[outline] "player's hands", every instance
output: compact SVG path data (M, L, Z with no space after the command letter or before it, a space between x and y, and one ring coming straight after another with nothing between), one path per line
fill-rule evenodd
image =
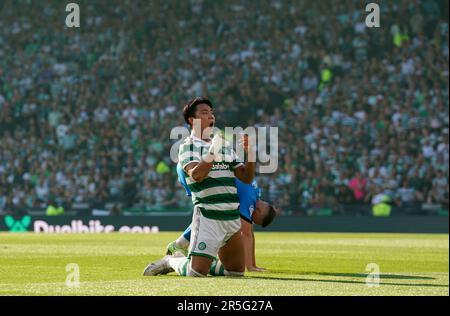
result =
M244 135L241 136L240 142L239 142L242 147L243 145L244 151L244 152L248 154L251 149L250 141L249 140L249 136L244 134Z
M214 161L218 162L222 160L222 154L221 152L224 145L224 140L220 134L215 134L211 142L211 146L210 147L207 155L208 159L207 162L211 162Z

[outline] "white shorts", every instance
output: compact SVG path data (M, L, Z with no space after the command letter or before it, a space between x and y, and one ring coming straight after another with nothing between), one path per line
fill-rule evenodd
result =
M207 257L212 259L216 259L220 248L221 248L227 243L230 238L240 230L241 226L240 218L233 220L216 220L207 218L202 215L200 208L196 206L194 208L191 231L191 240L189 248L189 256L194 255Z

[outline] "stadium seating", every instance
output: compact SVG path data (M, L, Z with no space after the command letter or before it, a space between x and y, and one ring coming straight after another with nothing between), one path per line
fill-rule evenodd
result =
M78 1L82 12L81 28L64 27L64 3L56 0L42 2L19 0L4 3L0 11L0 212L17 213L44 210L52 198L69 212L89 212L94 209L137 214L189 211L190 203L176 180L175 162L170 161L169 152L173 141L169 138L171 127L183 126L182 105L193 96L208 95L214 103L218 126L279 126L279 167L277 173L257 175L265 198L289 213L314 214L353 214L370 208L374 197L382 193L392 197L396 212L438 213L422 203L438 205L438 210L448 210L449 192L449 110L448 45L449 39L448 0L386 1L382 3L382 28L370 29L364 26L365 11L359 0L338 1L331 7L327 1L302 0L274 1L115 1L101 2ZM23 14L17 16L15 6L21 6Z

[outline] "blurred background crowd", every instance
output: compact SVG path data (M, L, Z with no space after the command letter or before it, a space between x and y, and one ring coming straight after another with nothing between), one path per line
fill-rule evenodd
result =
M67 28L64 23L67 14L64 1L0 0L0 212L25 212L60 204L67 210L76 208L144 212L191 208L191 203L177 182L175 165L170 159L169 152L173 142L169 137L171 128L184 125L181 106L194 96L207 95L214 102L217 126L279 126L279 167L277 173L257 176L265 198L284 211L310 215L326 210L339 214L357 213L381 194L390 198L392 205L406 212L425 212L430 205L448 211L449 195L449 33L448 0L402 0L380 1L381 28L366 28L365 0L315 1L311 0L263 1L239 0L139 1L77 1L81 10L81 28Z

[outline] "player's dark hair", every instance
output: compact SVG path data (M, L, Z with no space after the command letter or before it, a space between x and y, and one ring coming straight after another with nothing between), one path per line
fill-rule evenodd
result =
M195 115L196 109L199 104L206 104L212 109L213 107L212 102L206 97L196 97L196 98L192 100L184 106L183 110L183 114L185 122L190 125L189 120L189 118L194 117L195 117Z
M269 210L267 214L264 218L261 225L263 228L266 227L272 223L277 214L274 207L271 205L269 205Z

